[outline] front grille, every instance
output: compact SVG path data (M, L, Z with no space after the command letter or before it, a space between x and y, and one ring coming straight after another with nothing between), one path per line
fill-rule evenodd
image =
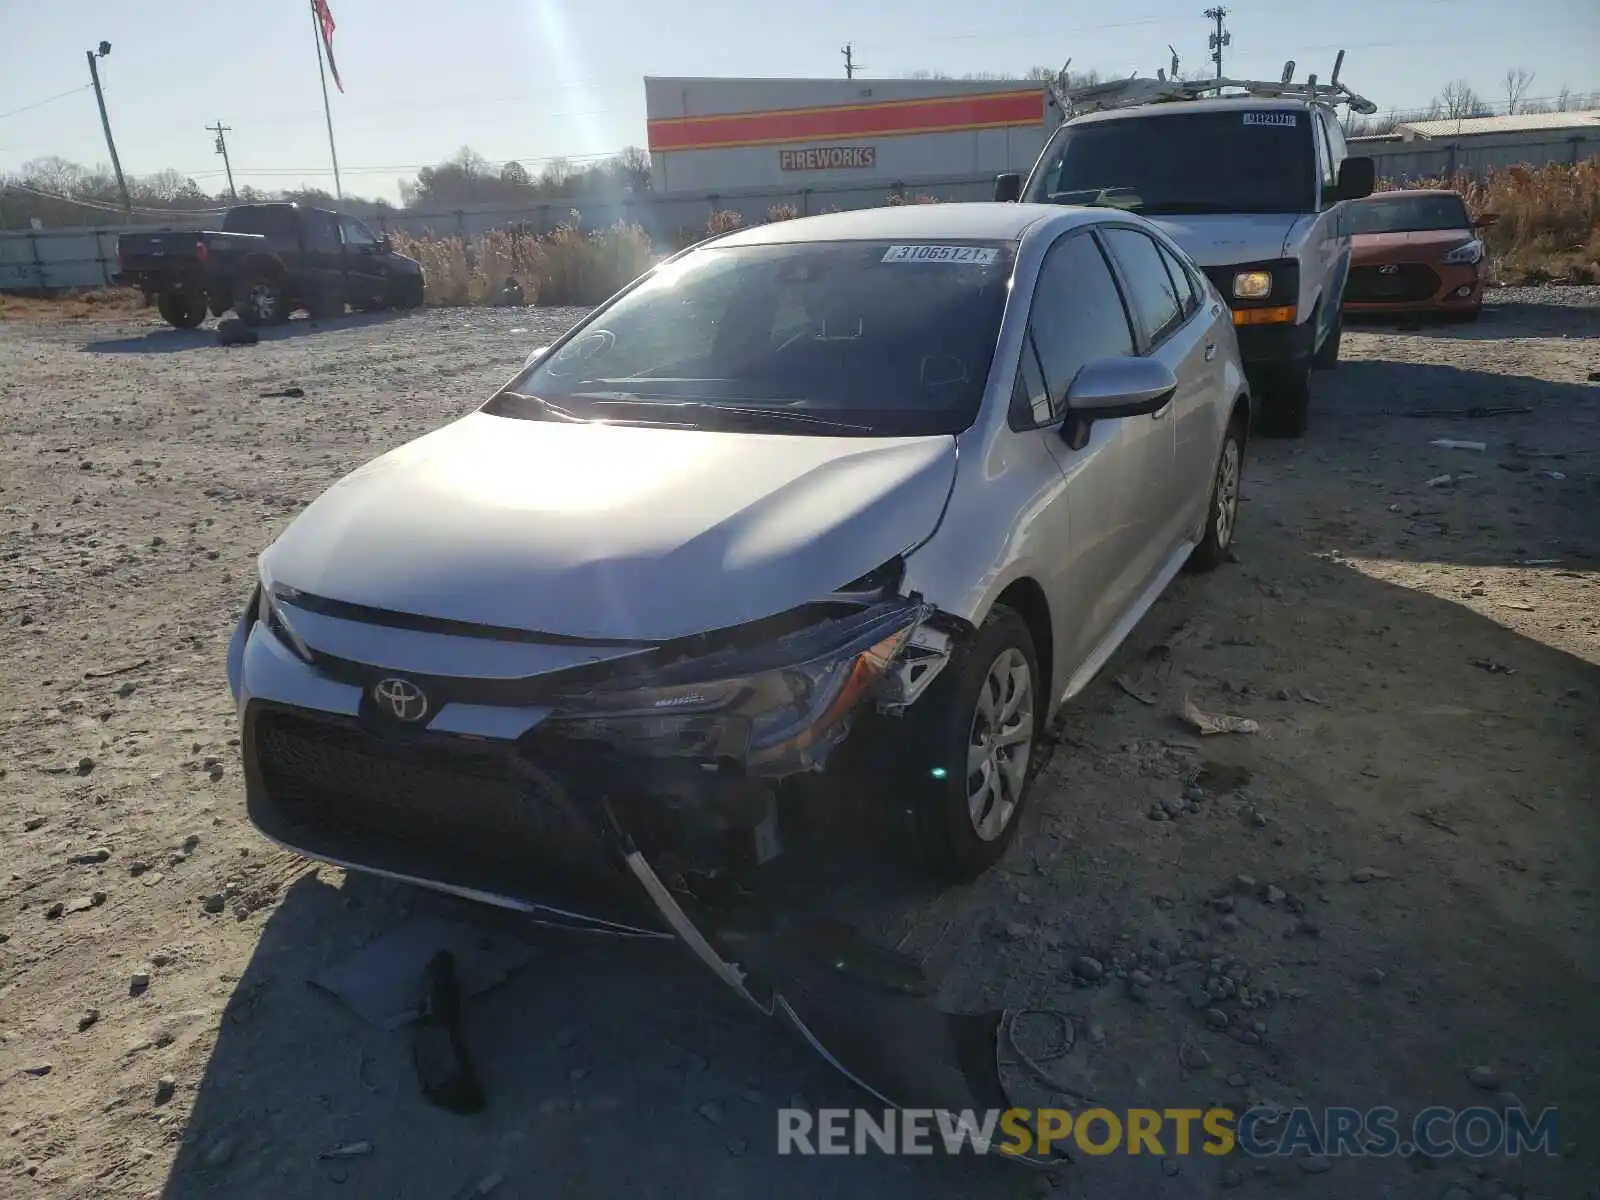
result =
M1354 267L1350 270L1344 294L1344 300L1358 303L1413 302L1430 299L1438 290L1441 282L1439 275L1425 263L1399 264L1392 272L1385 273L1379 266Z
M355 724L266 709L256 715L253 742L263 783L273 802L292 824L348 843L526 869L529 861L577 865L577 859L599 859L598 845L570 811L556 781L545 784L525 777L514 768L511 749L461 738L426 735L395 740L371 733Z

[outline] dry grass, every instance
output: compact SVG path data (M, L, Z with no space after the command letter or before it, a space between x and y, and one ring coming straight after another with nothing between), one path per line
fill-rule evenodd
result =
M1493 212L1499 219L1482 233L1496 280L1504 283L1521 284L1560 280L1576 283L1600 283L1600 160L1591 159L1575 165L1553 164L1538 168L1514 167L1492 172L1479 181L1459 174L1456 178L1411 182L1406 187L1452 188L1462 194L1473 217Z
M428 304L448 306L495 303L507 278L516 279L527 302L553 306L598 304L647 270L655 259L650 239L643 227L620 222L603 230L585 231L575 209L553 233L541 236L515 229L496 229L476 238L415 236L399 230L391 235L396 249L422 263Z
M799 218L799 209L791 204L775 204L767 209L767 222L772 223Z
M74 290L41 297L0 294L0 320L61 319L79 320L126 315L145 306L144 296L135 289L112 288L73 289Z

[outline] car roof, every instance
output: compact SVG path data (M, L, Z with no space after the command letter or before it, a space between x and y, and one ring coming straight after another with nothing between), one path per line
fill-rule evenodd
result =
M770 223L740 230L715 240L718 246L889 239L1018 241L1032 227L1044 222L1063 227L1104 216L1108 210L1045 204L972 202L964 203L909 204L839 212Z
M1087 113L1072 118L1069 124L1080 125L1105 121L1218 112L1235 112L1247 109L1258 111L1306 111L1311 102L1301 99L1244 96L1161 102Z

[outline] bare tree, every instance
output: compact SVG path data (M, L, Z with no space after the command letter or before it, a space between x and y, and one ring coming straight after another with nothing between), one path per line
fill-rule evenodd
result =
M1508 69L1503 80L1507 98L1507 115L1514 115L1521 104L1529 86L1534 78L1534 72L1520 67Z
M1561 112L1569 111L1572 103L1572 95L1570 87L1564 83L1557 95L1555 105L1556 111Z
M524 187L528 186L531 181L528 171L519 162L512 160L503 164L500 173L500 180L508 184Z
M1482 101L1467 81L1461 78L1446 84L1438 99L1445 119L1460 119L1477 115L1483 108Z

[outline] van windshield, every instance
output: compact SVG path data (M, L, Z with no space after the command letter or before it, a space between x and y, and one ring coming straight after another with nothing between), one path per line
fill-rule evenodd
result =
M1044 168L1035 175L1026 201L1115 207L1147 215L1190 213L1294 213L1314 211L1316 164L1310 112L1245 109L1128 117L1064 126L1047 149Z

